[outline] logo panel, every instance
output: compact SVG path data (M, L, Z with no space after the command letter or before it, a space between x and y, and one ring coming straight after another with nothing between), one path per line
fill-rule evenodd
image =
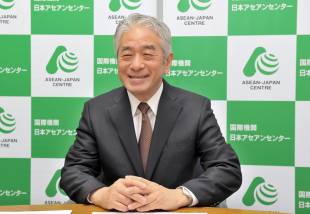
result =
M30 0L25 0L21 1L15 0L0 0L0 34L30 34Z
M32 98L32 157L42 158L41 157L61 158L65 157L68 150L74 141L78 124L84 103L87 99L79 98Z
M30 159L16 158L0 158L0 168L1 172L5 172L4 175L0 176L0 205L21 205L30 204Z
M93 59L93 38L89 36L32 36L32 87L32 96L59 97L93 97L93 73L92 75L93 65L92 61Z
M77 0L68 0L46 1L40 1L32 0L31 10L32 16L32 34L61 34L59 35L68 34L93 34L93 1Z
M31 153L30 148L31 144L30 139L30 117L31 112L30 107L30 98L26 97L0 97L0 157L20 157L18 158L26 157L30 157Z
M205 0L170 0L168 1L163 1L163 19L165 23L169 26L173 35L180 36L190 36L213 35L220 35L227 36L227 11L228 3L227 1Z
M95 18L94 22L95 28L95 35L113 35L116 27L118 23L130 14L135 13L139 13L148 15L156 17L157 13L157 1L153 0L108 0L104 1L98 0L94 0L94 8Z
M64 159L60 159L32 158L32 169L31 176L32 174L31 182L31 186L33 194L32 193L31 204L45 204L47 205L62 204L66 203L69 199L64 190L60 188L59 184L61 175L61 169L64 163Z
M306 0L298 0L298 5L297 3L298 8L297 15L297 34L300 35L310 35L310 24L309 26L310 14L308 8L310 8L310 1Z
M228 21L229 19L228 27L229 35L289 35L296 34L296 28L297 4L295 0L280 0L282 1L274 0L229 0L229 6L228 10L229 16ZM283 20L287 20L284 23Z
M310 134L309 130L310 124L310 111L309 113L310 106L310 102L308 101L299 101L295 103L296 109L295 113L296 117L296 126L295 131L296 135L295 150L295 166L305 167L309 167L310 165L310 158L309 154L310 148L310 142L309 144Z
M1 35L0 38L0 86L1 84L0 96L30 96L30 36Z
M295 41L296 40L295 36L283 36L279 37L271 36L258 37L253 36L249 37L237 36L239 37L229 37L228 42L228 72L227 91L229 100L295 100L295 81L291 81L295 78L295 72L293 72L295 67L295 52L296 48Z
M294 167L283 167L275 166L271 167L261 166L248 166L242 165L241 169L243 176L243 181L241 186L239 190L230 197L228 198L227 203L228 207L235 208L251 210L274 211L290 213L294 213L294 192L295 188L294 177Z
M164 77L165 79L172 84L208 97L213 100L226 100L226 69L227 42L226 37L174 37L172 43L174 51L174 59L170 68L170 73ZM202 51L196 51L198 50L204 50Z
M294 115L295 113L294 102L289 102L255 101L229 101L227 105L227 136L227 140L239 155L240 163L248 165L262 165L285 166L294 166L294 131L295 129L294 124L295 120Z

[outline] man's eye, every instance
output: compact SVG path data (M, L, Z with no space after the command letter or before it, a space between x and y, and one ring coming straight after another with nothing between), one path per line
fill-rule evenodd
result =
M144 53L146 54L143 54L145 58L153 58L154 55L149 53Z
M123 54L122 57L124 58L128 58L132 56L132 54Z

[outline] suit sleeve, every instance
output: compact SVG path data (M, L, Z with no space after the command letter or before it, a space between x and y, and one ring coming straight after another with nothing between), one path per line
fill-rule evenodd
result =
M77 132L76 139L74 143L71 147L65 159L65 163L63 169L62 167L60 185L65 191L71 199L78 203L88 203L87 196L92 192L101 187L105 186L98 178L100 175L101 169L99 164L99 160L95 136L93 134L90 120L88 103L86 103L82 115Z
M226 144L225 140L221 133L219 126L212 111L210 101L206 99L203 103L201 109L196 141L196 148L200 158L200 163L204 171L200 176L188 181L182 185L186 187L197 197L200 206L215 206L224 200L237 190L241 186L242 178L239 160L236 154L229 144Z

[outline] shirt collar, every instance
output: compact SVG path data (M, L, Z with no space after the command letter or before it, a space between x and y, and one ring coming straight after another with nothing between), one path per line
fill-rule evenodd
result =
M163 84L162 82L160 86L154 95L147 101L147 103L150 107L150 108L154 114L156 116L159 103L160 98L163 90ZM132 116L134 117L137 112L137 108L141 101L138 100L132 93L127 90L127 95L128 93L129 100L131 107Z

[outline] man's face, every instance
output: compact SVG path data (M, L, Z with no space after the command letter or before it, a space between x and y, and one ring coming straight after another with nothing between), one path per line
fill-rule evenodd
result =
M139 26L135 26L127 32L123 34L120 40L118 52L118 71L119 77L128 91L129 91L141 101L146 101L155 94L161 83L163 74L169 72L169 68L172 58L172 54L168 55L168 59L164 59L164 55L160 45L161 40L155 33L147 28Z

